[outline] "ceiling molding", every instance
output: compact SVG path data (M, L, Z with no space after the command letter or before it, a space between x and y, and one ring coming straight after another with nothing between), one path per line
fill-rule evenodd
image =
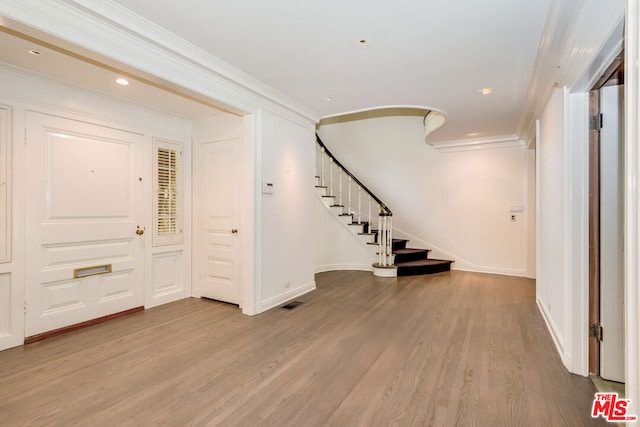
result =
M429 143L434 148L443 153L490 149L495 149L515 147L524 147L525 145L524 141L516 135L501 135L497 136L468 139L444 141Z
M606 48L609 41L625 20L626 0L569 0L561 2L555 1L551 2L550 8L529 87L525 107L521 117L517 132L531 149L535 147L535 122L543 111L556 87L564 86L571 90L577 89L584 80L591 67Z
M305 122L318 123L319 115L285 95L195 46L109 0L99 2L82 0L40 0L36 3L17 0L0 1L0 25L31 35L36 30L38 35L48 37L50 42L95 61L122 68L133 75L140 76L156 84L165 85L176 91L184 91L187 95L213 101L223 109L238 113L250 113L262 108L269 108Z

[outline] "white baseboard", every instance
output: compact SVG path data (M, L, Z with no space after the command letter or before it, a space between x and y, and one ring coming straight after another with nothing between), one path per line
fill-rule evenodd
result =
M314 270L315 274L330 271L354 270L359 271L373 271L372 264L328 264L324 265L316 266Z
M563 340L555 324L552 319L550 314L547 310L543 301L536 297L536 303L540 311L554 343L559 354L565 367L569 370L570 365L571 361L571 355L565 351Z
M393 227L394 238L405 238L414 243L418 243L419 245L432 250L429 256L431 258L442 258L456 261L451 266L451 270L465 271L483 273L503 275L519 277L525 277L527 274L526 269L514 269L495 267L488 267L475 264L422 239L407 232Z
M277 296L268 299L264 301L260 304L260 311L258 312L263 312L280 305L286 302L310 292L316 289L316 285L315 280L311 282L306 284L295 288Z

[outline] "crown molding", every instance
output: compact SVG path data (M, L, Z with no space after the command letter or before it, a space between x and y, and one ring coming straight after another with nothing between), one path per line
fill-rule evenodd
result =
M0 25L38 38L91 60L120 69L153 84L160 85L216 105L222 109L242 114L255 112L260 108L279 110L281 114L306 122L317 123L320 115L276 90L157 25L135 14L111 0L39 0L35 2L26 2L18 0L3 0L0 4Z
M524 141L516 135L512 134L513 135L503 135L479 138L462 139L456 140L441 141L429 143L434 148L443 153L491 149L496 149L514 147L524 147L525 145Z
M626 0L566 0L551 2L546 22L529 86L524 110L521 116L517 132L530 148L535 148L535 122L543 111L556 87L566 87L571 91L584 89L586 74L590 73L611 40L617 37L615 33L622 30L625 16Z

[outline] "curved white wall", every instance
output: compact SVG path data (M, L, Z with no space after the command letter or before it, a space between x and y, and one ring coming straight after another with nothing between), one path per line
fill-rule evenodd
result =
M412 247L426 247L434 250L431 256L455 259L454 269L524 276L527 271L528 171L527 150L522 146L442 153L425 143L421 117L383 117L321 126L318 132L323 141L337 158L394 211L394 235L409 238ZM511 205L522 205L525 212L515 213L517 221L511 221Z
M372 264L377 261L372 252L343 224L335 213L330 211L317 196L315 202L315 273L337 270L357 270L372 271Z

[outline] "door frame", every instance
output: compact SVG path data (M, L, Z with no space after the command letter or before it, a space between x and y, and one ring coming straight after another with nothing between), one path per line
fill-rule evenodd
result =
M239 123L242 154L241 155L241 172L240 185L242 189L240 199L240 233L238 233L239 245L238 261L240 265L240 272L239 276L241 299L240 307L244 315L254 315L260 313L259 294L259 283L256 265L258 265L257 238L259 201L256 200L257 178L259 174L259 141L256 135L259 128L261 117L261 109L253 113L242 116ZM201 154L201 144L205 141L231 139L227 136L209 138L193 136L192 173L193 197L192 207L192 272L192 286L191 293L193 297L200 297L195 274L201 254L199 248L198 231L200 226L199 209L199 195L202 188L201 178L202 174L198 160Z
M228 218L215 220L215 234L223 246L217 249L222 251L221 256L226 259L227 254L231 257L230 270L231 285L220 283L208 285L207 259L213 255L208 249L208 233L213 231L209 222L213 220L205 215L198 216L198 221L194 221L194 240L196 257L194 259L194 285L199 298L207 297L238 305L241 309L243 305L243 290L241 276L240 259L241 249L239 236L245 231L240 227L242 208L241 192L236 191L241 185L241 170L237 170L242 164L242 138L237 136L229 138L212 137L199 139L197 143L197 161L194 167L197 182L194 213L207 213L210 197L207 193L214 181L209 181L209 171L217 167L209 164L210 155L214 157L231 154L231 157L221 164L218 164L219 168L228 167L228 162L232 163L233 167L226 169L224 174L226 178L231 175L230 184L235 193L231 195L231 213ZM203 289L213 285L214 291L212 296L208 291L203 296Z
M589 237L589 258L588 262L589 270L589 325L600 323L600 273L599 269L600 263L600 189L600 131L590 128L589 133ZM600 341L590 334L588 339L589 347L589 374L600 376ZM594 89L589 94L589 115L592 117L600 113L599 100L600 96L599 89Z
M600 164L601 141L599 129L593 129L590 125L589 134L589 222L589 305L588 310L589 316L588 323L589 331L591 331L591 325L600 324L601 302L600 261L600 211L601 197ZM614 59L595 83L589 93L589 117L600 115L600 90L611 83L618 84L624 84L625 49L614 58ZM600 377L600 341L589 333L588 341L589 355L588 353L589 373Z

